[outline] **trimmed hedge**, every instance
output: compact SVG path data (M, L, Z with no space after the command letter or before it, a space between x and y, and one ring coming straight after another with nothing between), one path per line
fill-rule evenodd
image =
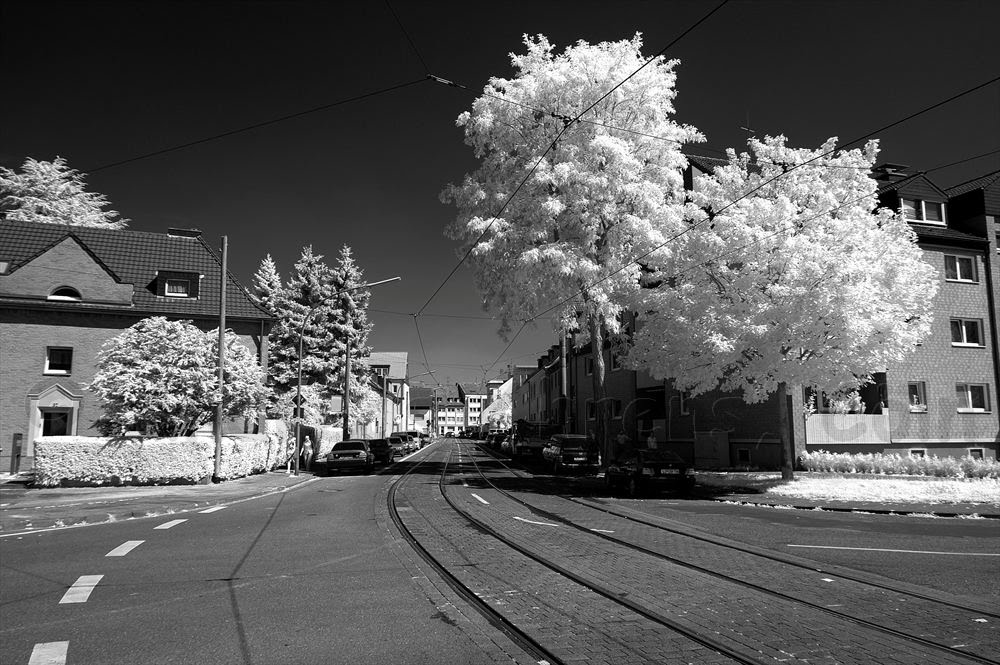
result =
M808 471L847 473L859 473L885 475L912 475L957 478L1000 478L1000 462L994 459L976 459L969 456L961 457L944 457L930 456L920 457L908 455L874 453L868 454L833 453L820 450L813 452L806 452L800 458L803 467Z
M62 436L38 438L35 442L35 485L43 487L66 486L145 485L208 483L213 476L215 443L213 438L201 437L99 437ZM223 437L220 479L231 479L266 471L284 463L283 451L285 440L281 436L261 434L257 435L231 435Z

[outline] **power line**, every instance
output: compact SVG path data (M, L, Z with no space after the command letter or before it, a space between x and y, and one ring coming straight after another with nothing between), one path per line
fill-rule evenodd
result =
M110 163L86 170L90 174L111 168L195 146L303 116L372 97L427 81L425 77L347 98L298 112L285 115L195 140L165 148L144 154Z
M953 162L941 165L922 171L922 173L928 173L964 163L985 157L995 154L1000 153L1000 148L997 148L988 152Z
M385 0L385 4L387 8L392 15L401 31L402 31L409 44L422 66L425 74L429 74L429 70L428 66L402 22L388 0Z

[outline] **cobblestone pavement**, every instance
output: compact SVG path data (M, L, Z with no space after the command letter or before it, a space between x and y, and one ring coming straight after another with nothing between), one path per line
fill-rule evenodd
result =
M907 621L932 621L931 628L920 622L920 637L948 645L960 644L991 657L998 653L991 627L975 622L975 615L958 610L936 618L933 602L916 603L891 592L844 580L831 595L828 583L799 569L790 574L786 566L704 542L692 544L679 535L650 534L650 527L639 528L613 516L600 515L577 503L562 507L568 518L580 518L588 528L619 532L655 551L683 550L684 556L744 577L766 589L773 587L790 598L781 598L625 547L581 530L551 522L484 484L466 465L467 476L448 479L447 492L461 509L529 552L555 563L581 580L641 609L643 617L506 547L459 516L441 500L435 477L407 487L405 497L421 523L420 536L478 593L543 640L550 639L546 627L568 638L551 642L568 658L599 662L607 655L617 662L645 662L646 653L659 663L670 653L689 660L678 640L686 641L655 620L660 618L716 640L758 662L841 662L960 663L973 661L961 654L941 650L828 613L821 606L849 603L857 617L872 620L894 627L906 627ZM557 508L558 496L533 497ZM819 608L801 604L799 598L815 603Z

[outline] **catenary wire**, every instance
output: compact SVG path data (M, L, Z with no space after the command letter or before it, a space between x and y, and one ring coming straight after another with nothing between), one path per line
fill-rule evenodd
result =
M387 8L405 37L415 55L420 62L425 74L429 74L429 69L425 61L415 43L396 12L388 0L385 0L385 4Z

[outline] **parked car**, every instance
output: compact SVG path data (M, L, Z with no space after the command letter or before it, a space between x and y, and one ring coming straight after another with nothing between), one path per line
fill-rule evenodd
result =
M391 464L395 456L395 450L390 444L388 439L368 439L370 452L374 455L376 460L385 464Z
M427 442L426 435L418 431L407 431L406 434L412 437L417 443L419 448L422 448Z
M393 449L396 456L403 456L407 454L407 448L406 443L400 436L391 436L387 438L387 440Z
M331 474L344 470L360 469L369 474L373 469L375 457L371 452L368 441L363 439L349 439L336 443L326 458L326 473Z
M395 431L397 432L392 432L390 436L400 438L403 442L407 453L414 452L420 448L419 442L411 435L407 432L401 431Z
M585 435L575 434L558 434L552 436L547 444L542 450L542 458L551 467L554 474L567 470L590 472L596 472L599 466L599 457L597 448L589 441Z
M605 473L605 482L609 489L620 489L630 496L637 496L647 491L668 489L681 493L688 493L694 487L694 471L682 458L672 451L659 449L641 449L626 454L610 462Z

